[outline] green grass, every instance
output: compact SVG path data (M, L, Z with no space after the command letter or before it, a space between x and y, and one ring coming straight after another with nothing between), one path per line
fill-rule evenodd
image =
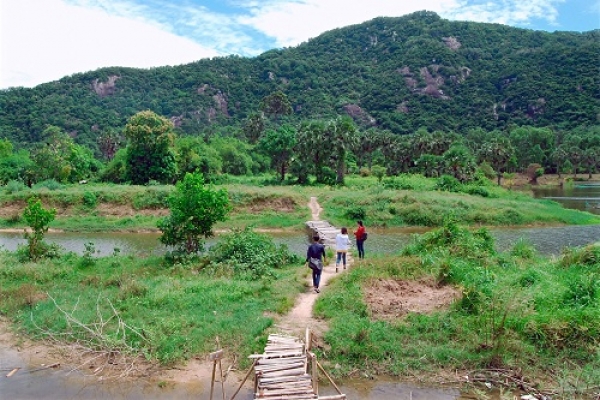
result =
M484 187L489 196L485 197L466 193L435 190L436 180L415 175L395 178L397 182L391 185L380 184L375 180L367 178L357 178L349 180L346 187L328 191L322 191L318 200L325 210L324 218L336 225L349 225L361 218L367 226L397 227L402 226L426 226L433 227L442 226L445 220L449 218L467 225L486 225L490 226L566 224L579 225L600 223L600 217L589 213L564 208L558 203L548 200L538 200L524 194L507 190L490 184Z
M589 213L566 209L554 201L534 199L526 194L503 189L488 181L479 186L469 185L456 185L453 192L437 190L439 180L418 175L403 175L385 179L381 184L373 177L347 176L346 186L338 187L323 186L269 185L273 181L268 177L230 177L225 184L215 186L227 189L233 209L228 220L217 225L216 229L242 228L249 225L269 229L300 229L311 216L307 204L314 195L325 210L321 217L336 225L352 226L358 218L364 220L367 226L395 227L410 226L440 227L448 217L467 225L509 226L565 224L579 225L600 223L600 217ZM0 228L21 228L25 226L21 216L28 198L33 195L40 197L45 207L58 208L58 215L51 228L75 231L155 230L159 216L158 209L167 214L167 198L173 186L145 186L98 184L84 185L62 185L52 190L46 187L13 191L8 186L0 191L0 204L7 209L12 207L13 212L0 220Z
M596 256L600 251L596 246L572 250L558 260L536 258L521 242L513 253L497 254L487 246L485 233L473 234L461 228L451 226L422 235L400 255L376 258L356 265L346 274L333 281L316 303L317 315L328 319L330 327L325 339L331 347L327 350L328 362L341 365L338 374L366 368L379 373L409 375L446 370L464 371L493 368L521 371L528 377L554 388L567 384L581 391L591 390L600 380L600 265ZM446 309L429 314L410 313L407 317L388 320L375 320L364 297L364 289L377 280L419 280L423 278L456 287L463 295Z
M65 336L67 341L92 340L86 332L67 322L59 307L87 326L107 320L116 313L133 330L118 331L118 326L109 323L105 331L107 338L95 344L100 348L107 346L107 340L117 347L125 344L120 342L122 332L126 334L126 344L147 357L165 364L170 364L215 350L215 339L219 337L221 345L231 354L240 354L244 365L245 355L262 350L265 332L273 323L273 315L287 311L292 306L295 295L305 287L300 273L304 270L297 265L287 265L275 272L276 278L271 280L251 280L217 276L201 268L201 264L171 267L164 265L162 259L153 257L145 259L115 256L89 260L70 254L54 260L45 260L37 264L18 262L14 254L0 253L0 312L11 319L29 335L43 338L42 330Z

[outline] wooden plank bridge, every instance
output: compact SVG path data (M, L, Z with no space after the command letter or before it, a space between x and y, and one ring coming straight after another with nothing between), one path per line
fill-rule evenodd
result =
M335 239L337 234L340 233L340 228L333 226L327 221L320 220L318 221L307 221L306 226L312 231L312 235L317 234L320 238L320 242L326 246L326 247L335 248Z
M269 335L268 341L262 354L254 354L249 357L254 360L252 366L236 392L230 399L233 400L251 373L254 375L254 399L259 400L343 400L347 399L317 360L316 355L310 351L310 344L312 340L312 333L307 329L305 343L296 337L280 334L273 334ZM319 370L328 379L338 394L323 396L319 396L318 377Z

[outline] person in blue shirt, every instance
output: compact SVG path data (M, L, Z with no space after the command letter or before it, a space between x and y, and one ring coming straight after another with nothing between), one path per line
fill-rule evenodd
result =
M318 242L320 239L318 235L314 235L313 238L313 243L308 247L306 261L311 269L312 271L312 277L314 290L317 294L320 292L319 287L323 266L325 262L325 246ZM318 262L312 262L318 260Z

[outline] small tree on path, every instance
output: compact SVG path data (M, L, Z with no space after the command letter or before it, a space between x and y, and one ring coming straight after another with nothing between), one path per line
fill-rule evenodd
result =
M213 226L219 221L225 221L230 210L230 203L225 189L216 190L209 186L205 186L202 175L195 173L187 173L182 181L177 183L175 192L170 196L168 202L171 214L158 222L158 228L163 232L159 240L164 244L175 247L179 253L190 255L203 251L204 239L213 236Z

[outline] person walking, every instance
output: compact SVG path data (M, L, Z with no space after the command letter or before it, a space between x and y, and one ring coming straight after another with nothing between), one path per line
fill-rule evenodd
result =
M325 246L318 242L320 239L318 235L314 235L313 238L313 243L308 247L306 259L308 266L312 271L312 278L314 290L316 293L320 293L319 287L323 266L325 262Z
M364 259L364 242L366 239L366 231L363 223L361 219L357 221L358 226L356 231L354 233L354 237L355 235L359 259Z
M343 264L344 271L347 267L347 253L349 249L350 244L350 240L348 236L348 232L346 227L342 227L341 232L336 235L336 274L337 272L341 261Z

